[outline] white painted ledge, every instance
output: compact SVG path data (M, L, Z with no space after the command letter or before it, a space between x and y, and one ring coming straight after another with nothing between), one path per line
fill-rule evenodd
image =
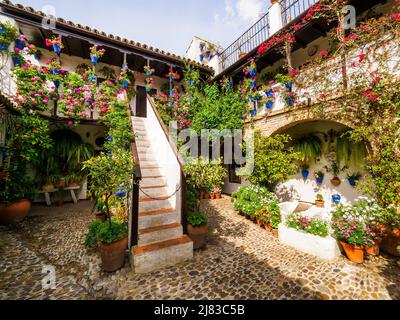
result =
M313 255L325 260L333 260L338 258L341 254L337 241L331 237L324 238L295 230L295 229L286 227L284 224L280 224L278 229L280 242L296 249L305 253Z

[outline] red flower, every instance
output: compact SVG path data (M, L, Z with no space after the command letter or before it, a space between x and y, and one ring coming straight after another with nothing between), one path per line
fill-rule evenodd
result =
M374 81L372 81L376 84L380 82L382 78L380 77L375 77Z
M298 24L294 26L294 30L296 31L300 30L303 26Z
M321 51L320 54L321 57L327 57L329 55L328 51L324 50L325 51Z
M366 55L366 54L363 53L359 55L359 61L360 63L365 59Z
M397 14L394 14L390 17L394 20L400 20L400 13L395 13Z

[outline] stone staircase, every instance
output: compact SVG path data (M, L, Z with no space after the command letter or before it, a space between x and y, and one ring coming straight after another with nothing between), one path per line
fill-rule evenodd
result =
M181 223L181 215L171 203L168 192L167 181L157 157L156 151L152 146L149 137L151 131L147 118L132 117L133 128L136 135L136 142L142 175L142 179L140 183L139 208L139 226L138 245L132 249L133 266L136 273L145 273L153 271L160 268L174 265L193 257L193 243L189 237L183 234L183 229Z

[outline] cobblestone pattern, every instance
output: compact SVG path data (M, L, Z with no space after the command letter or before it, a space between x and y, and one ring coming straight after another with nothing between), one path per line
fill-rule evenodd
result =
M221 200L204 201L202 206L209 218L210 231L207 248L196 251L192 261L144 275L137 275L132 273L127 262L123 269L113 274L105 274L100 269L100 260L96 252L89 252L84 248L83 243L88 224L93 218L87 208L62 207L63 213L51 217L47 215L28 218L24 223L13 229L0 227L0 299L7 299L400 299L400 269L398 259L383 255L377 258L368 258L364 265L356 265L343 258L333 262L326 262L288 247L279 243L277 238L234 212L228 196ZM55 265L57 274L57 290L41 290L42 264Z

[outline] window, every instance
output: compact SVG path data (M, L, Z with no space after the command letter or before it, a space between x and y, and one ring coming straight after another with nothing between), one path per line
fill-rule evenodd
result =
M229 181L230 183L234 183L241 184L242 182L241 177L237 176L236 174L236 170L240 168L240 166L234 163L235 164L230 164L229 167L228 172L229 170Z

